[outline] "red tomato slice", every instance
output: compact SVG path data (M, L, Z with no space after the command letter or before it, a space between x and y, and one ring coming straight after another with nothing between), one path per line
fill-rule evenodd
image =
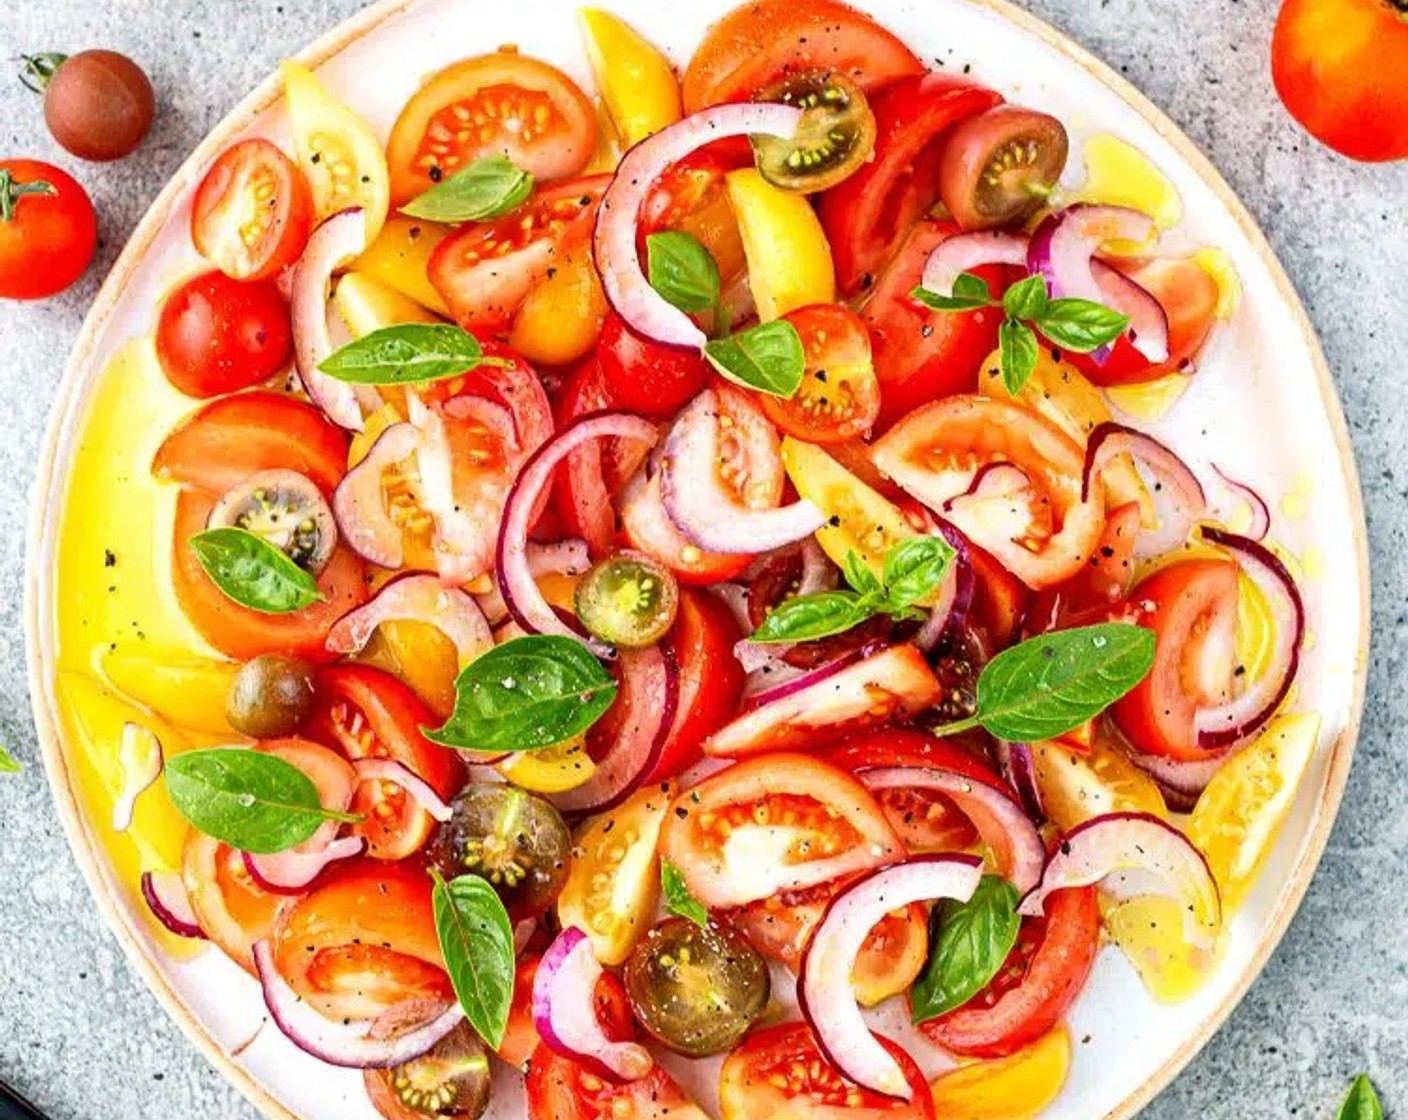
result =
M724 102L746 100L784 74L814 69L843 73L868 94L907 76L924 72L923 62L897 37L863 13L835 0L765 0L741 4L711 27L696 50L682 81L686 113Z
M437 246L426 267L429 279L460 326L469 331L496 334L507 330L526 298L548 275L565 249L584 243L593 228L597 206L611 177L602 175L577 180L537 192L525 205L500 219L465 224Z
M315 214L310 186L298 166L273 143L254 137L237 143L221 153L202 181L193 200L191 234L196 250L225 274L236 280L272 279L299 258L308 239Z
M682 871L693 894L712 909L737 907L786 891L800 891L826 881L880 866L901 852L901 844L872 795L851 776L806 754L776 754L741 762L708 778L681 795L663 823L659 851ZM775 828L772 821L786 822L787 829Z
M1137 751L1185 761L1206 761L1209 752L1199 746L1195 718L1200 705L1224 703L1236 661L1236 627L1240 585L1238 565L1228 560L1196 559L1180 561L1160 569L1136 586L1129 599L1138 606L1138 622L1155 630L1157 637L1155 664L1148 676L1112 708L1117 725Z
M613 312L606 319L598 346L598 354L603 384L611 400L619 407L651 417L668 417L677 412L707 386L712 376L711 367L697 351L664 346L635 333Z
M495 1053L504 1062L521 1070L525 1068L541 1041L532 1017L532 988L541 959L537 954L520 958L516 967L513 998L503 1039Z
M942 73L923 73L904 79L872 102L878 129L875 158L848 179L820 196L819 214L832 247L839 287L847 295L867 287L902 241L910 226L931 209L939 197L937 168L944 135L957 123L1002 103L1001 96L966 79Z
M1128 595L1135 571L1134 548L1142 526L1142 513L1138 502L1130 502L1110 512L1097 549L1085 567L1067 582L1035 595L1026 625L1030 633L1077 627L1107 620Z
M982 1058L1004 1057L1037 1040L1055 1028L1084 987L1100 945L1100 916L1094 887L1057 891L1048 898L1046 917L1024 920L1017 942L993 982L964 1006L922 1025L922 1030L939 1045L957 1054Z
M798 331L805 352L805 371L801 385L793 396L785 399L766 394L757 395L769 419L786 433L812 443L831 444L868 436L881 412L881 393L872 359L871 338L865 322L853 312L836 304L803 307L784 316Z
M649 234L670 230L688 233L696 237L716 260L725 291L745 271L746 259L741 234L726 188L726 176L729 171L753 166L752 150L745 138L716 142L698 150L667 169L653 184L642 205L638 227L638 249L645 263Z
M442 799L451 799L464 783L464 768L457 753L432 743L422 733L422 728L437 726L440 722L416 694L392 675L369 666L343 665L322 670L315 681L319 706L310 724L310 734L340 748L348 758L385 757L398 761L432 786ZM350 810L368 818L350 831L368 839L368 855L377 860L399 860L421 849L436 827L432 816L398 785L373 780L359 785Z
M332 1019L371 1019L408 1000L452 1001L455 997L444 964L435 927L431 901L432 881L419 865L361 859L333 868L322 882L286 911L274 935L275 964L280 974L308 1004Z
M754 1032L725 1060L720 1076L720 1103L722 1120L771 1120L782 1117L804 1116L809 1120L933 1120L936 1111L928 1085L914 1060L896 1043L879 1035L880 1041L899 1064L911 1089L911 1101L886 1096L857 1085L835 1070L823 1054L813 1031L806 1023L788 1023Z
M277 286L269 281L239 281L215 270L187 280L168 295L161 308L156 331L156 350L161 367L173 386L190 397L207 398L258 386L287 369L293 354L292 329L289 308Z
M229 958L253 975L255 971L252 956L253 943L270 936L281 908L290 901L287 897L265 891L256 884L248 872L242 853L192 828L187 835L182 858L182 881L201 930Z
M927 258L945 240L959 231L952 223L923 220L912 228L880 276L859 314L871 331L875 369L883 401L877 425L883 431L915 409L938 398L976 390L983 361L995 350L1002 314L993 308L959 314L932 311L911 298L911 292L918 286ZM984 268L977 270L997 291L1002 289L1002 269Z
M402 110L393 127L387 150L392 205L402 205L480 158L501 153L542 182L578 175L594 154L597 142L596 116L590 101L569 77L551 65L517 53L506 51L462 60L438 72L417 90Z

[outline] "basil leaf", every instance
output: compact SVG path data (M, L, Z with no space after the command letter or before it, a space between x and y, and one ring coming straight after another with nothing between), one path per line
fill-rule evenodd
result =
M497 1049L503 1041L514 991L515 955L512 925L501 898L490 884L478 875L465 874L448 882L433 868L432 904L438 940L457 997L471 1025L491 1047Z
M189 544L202 567L221 592L236 603L261 613L282 614L297 611L323 599L312 575L297 565L284 552L261 537L246 530L233 527L223 527L204 531L191 538Z
M866 596L884 596L884 586L881 580L874 572L868 563L856 552L848 551L844 559L843 573L848 583L856 592Z
M912 1020L917 1026L962 1006L987 987L1003 965L1016 942L1022 920L1016 913L1020 895L1014 886L998 876L984 876L970 900L964 904L951 899L935 910L931 923L932 949L927 963L911 990Z
M9 774L21 772L24 768L22 763L12 757L8 751L4 747L0 747L0 774Z
M1046 338L1064 349L1079 353L1089 353L1118 339L1129 328L1129 317L1095 302L1081 299L1064 298L1051 301L1043 315L1034 319L1034 324Z
M465 667L457 677L455 710L441 729L425 730L426 737L444 746L492 752L525 752L554 746L585 732L610 708L618 692L618 684L579 640L557 635L538 635L514 639L490 650Z
M963 272L953 281L952 292L954 297L976 300L980 300L985 304L992 303L991 289L986 281L975 274L968 272Z
M1004 384L1011 395L1016 396L1030 379L1039 361L1039 344L1033 331L1025 324L1009 318L1000 325L999 332L1000 363Z
M502 360L483 357L481 345L476 337L452 324L398 324L375 331L344 346L322 362L318 368L330 377L353 384L390 385L423 383L458 376L483 365L503 365Z
M1355 1079L1337 1116L1337 1120L1382 1120L1384 1116L1379 1098L1371 1082L1366 1074L1360 1074Z
M294 765L274 755L244 748L216 748L185 752L167 759L164 769L165 786L173 804L197 830L238 849L259 855L284 851L308 840L324 822L331 820L355 823L363 818L322 808L315 783Z
M530 196L534 188L534 176L516 166L506 156L499 154L480 159L433 186L399 209L405 215L436 222L453 223L484 220L499 217L521 206Z
M977 713L973 718L935 729L941 736L980 725L997 738L1015 742L1030 742L1058 738L1102 712L1146 677L1154 664L1156 641L1154 631L1126 623L1111 623L1044 634L1007 650L990 661L979 678L976 691Z
M950 296L943 296L920 286L913 289L910 294L913 299L932 310L950 312L959 312L975 310L991 306L992 302L990 291L986 283L977 277L963 274L954 282L954 294ZM966 275L977 284L967 284L960 288Z
M850 591L829 591L785 600L772 610L751 637L752 641L762 643L788 643L814 640L845 632L866 621L875 614L875 602Z
M715 308L720 300L721 279L717 264L708 249L693 235L679 231L665 231L649 235L646 240L648 280L652 288L675 307L688 313L702 313Z
M884 581L887 598L887 610L907 608L928 598L935 593L943 581L956 554L952 546L941 537L925 535L905 540L896 545L886 557L884 568Z
M1010 287L1004 295L1002 305L1009 318L1023 320L1038 318L1047 311L1049 300L1047 281L1043 275L1030 275Z
M660 863L661 886L666 909L672 913L689 920L701 928L707 928L709 923L709 914L707 908L692 895L679 868L668 860L662 858Z
M805 370L805 353L800 337L794 325L784 319L761 324L729 337L709 341L705 347L705 357L727 379L748 388L783 398L791 398L800 386Z

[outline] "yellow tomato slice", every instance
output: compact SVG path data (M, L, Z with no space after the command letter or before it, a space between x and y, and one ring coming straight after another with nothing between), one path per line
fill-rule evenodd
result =
M566 792L583 784L593 775L596 766L586 751L583 739L579 739L543 750L515 754L498 765L499 772L512 783L532 792L549 794Z
M1057 1098L1065 1083L1072 1061L1072 1047L1067 1027L1059 1026L1037 1041L1005 1058L974 1062L940 1077L931 1086L936 1113L945 1120L1029 1120L1036 1117Z
M333 303L340 317L354 338L359 338L391 326L410 323L436 323L441 321L439 317L408 296L362 272L352 271L343 275L337 283L333 296Z
M618 17L601 10L588 8L581 11L588 59L615 131L628 149L654 133L679 121L683 114L679 83L669 62L661 52Z
M1139 974L1147 990L1158 1001L1171 1004L1181 1002L1196 993L1213 973L1227 941L1221 936L1212 951L1189 944L1185 935L1183 903L1176 899L1156 896L1144 896L1117 903L1102 895L1101 900L1102 921L1108 937L1121 949Z
M177 727L223 737L239 737L226 719L226 699L235 676L239 669L239 664L169 650L136 652L127 647L105 654L102 663L103 671L114 687L127 697L146 707Z
M428 279L428 262L435 249L452 231L450 227L397 214L390 217L377 237L354 263L353 270L408 297L422 306L443 316L449 317L449 310Z
M1270 854L1318 743L1321 721L1319 715L1304 713L1276 716L1256 740L1228 761L1218 772L1199 799L1188 822L1188 837L1205 854L1220 888L1225 909L1231 911L1242 904Z
M607 303L589 248L584 246L564 254L545 280L530 293L514 320L509 339L510 347L531 362L552 366L566 366L583 357L595 347L608 311Z
M588 934L599 962L609 966L621 965L654 920L659 894L659 866L656 851L661 827L673 795L673 784L643 788L617 808L598 817L579 838L569 877L556 906L561 926L576 926Z
M1087 755L1054 742L1031 743L1036 779L1048 817L1063 831L1068 831L1080 823L1104 814L1118 812L1145 812L1166 818L1167 809L1158 787L1150 777L1136 767L1119 747L1097 735Z
M1099 134L1088 138L1083 149L1088 180L1077 196L1080 201L1106 205L1124 206L1146 213L1161 230L1172 229L1181 219L1183 208L1182 199L1175 185L1143 152L1126 141L1109 134Z
M364 209L368 245L375 240L382 228L389 210L389 176L383 146L359 116L329 94L313 74L298 63L287 61L280 68L285 85L286 99L298 161L312 188L316 215L320 219L354 206Z
M1149 423L1159 420L1177 403L1187 389L1192 379L1189 374L1173 373L1153 381L1134 385L1113 386L1106 390L1107 397L1120 411L1137 420Z
M726 178L728 195L738 222L747 261L750 285L761 321L771 321L805 305L835 302L834 268L829 244L816 214L806 196L780 189L767 182L753 167L730 172Z

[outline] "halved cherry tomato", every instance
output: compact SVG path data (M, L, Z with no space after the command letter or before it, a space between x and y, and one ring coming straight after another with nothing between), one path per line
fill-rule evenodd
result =
M300 256L313 224L313 200L309 184L297 166L276 146L265 139L251 138L232 145L219 156L198 187L192 207L191 236L197 251L229 277L238 280L272 279Z
M677 620L665 643L666 653L674 659L679 676L679 694L675 720L656 766L646 780L646 785L679 775L701 758L703 742L735 713L746 677L732 649L744 636L731 611L721 599L706 591L681 587Z
M959 123L1002 102L1001 96L964 78L942 73L926 73L906 78L872 101L878 127L875 160L820 197L820 215L833 249L838 284L844 294L852 294L869 286L904 238L911 225L929 211L938 197L937 165L942 156L945 135Z
M348 758L387 757L401 763L426 782L445 800L451 799L464 783L464 770L457 752L431 743L422 733L422 728L436 726L440 722L415 693L390 674L368 666L344 665L321 670L314 685L319 705L309 727L310 734L340 748ZM401 787L383 781L362 782L354 796L351 812L364 814L367 820L351 829L368 840L368 855L377 860L399 860L421 849L435 828L434 818Z
M1235 667L1237 612L1240 589L1239 567L1232 561L1217 559L1189 559L1163 567L1138 584L1129 597L1138 610L1138 621L1157 632L1155 665L1146 678L1112 708L1113 715L1122 732L1138 752L1187 761L1204 761L1209 753L1198 745L1195 717L1199 706L1225 702Z
M899 1046L883 1036L877 1036L902 1069L910 1089L911 1101L879 1094L854 1083L837 1071L823 1054L813 1031L806 1023L788 1023L755 1032L725 1060L720 1076L720 1104L722 1120L780 1120L784 1117L806 1117L810 1120L934 1120L934 1104L926 1080L912 1058Z
M746 100L783 75L805 70L836 71L869 93L924 69L922 61L897 37L862 12L836 0L763 0L740 5L712 26L696 50L683 79L683 98L687 114L723 102Z
M995 347L1002 315L992 308L963 313L934 312L911 298L930 253L958 230L953 223L924 220L912 228L880 276L859 314L871 331L876 375L880 385L882 405L878 426L883 431L915 409L938 398L976 389L982 364ZM984 268L975 270L997 290L1001 290L1002 269Z
M57 166L37 160L0 159L0 298L22 300L44 299L68 288L80 278L91 263L97 244L97 221L92 202L81 184Z
M632 331L618 315L612 313L607 316L598 345L598 356L603 384L609 397L616 406L651 417L668 417L677 412L707 386L712 376L711 367L699 352L661 345Z
M805 353L805 370L801 386L793 396L785 399L762 393L758 398L770 420L787 434L809 442L827 444L868 436L880 413L881 396L872 361L870 335L865 323L854 313L840 305L826 304L803 307L784 316L798 331Z
M1094 887L1057 891L1048 899L1046 917L1024 920L1015 945L991 984L961 1008L923 1024L921 1029L939 1045L955 1053L973 1057L992 1058L1010 1055L1047 1034L1058 1024L1085 985L1100 945L1100 914Z
M287 897L265 891L256 884L245 865L242 853L192 828L187 835L182 858L182 881L201 930L228 957L248 972L254 973L252 945L271 934L280 910L290 901Z
M469 331L495 333L506 330L529 295L546 279L562 253L585 243L591 231L600 198L610 180L608 176L596 176L558 185L539 192L513 213L492 221L466 224L438 245L428 264L429 279L460 326Z
M638 226L638 248L643 255L646 251L646 239L651 234L670 230L689 233L698 239L715 259L725 290L741 275L746 263L741 235L726 189L727 172L753 165L752 153L746 142L721 141L700 149L667 169L653 184L642 205Z
M660 835L660 854L680 868L693 894L708 907L735 908L784 891L800 891L826 881L881 865L901 852L901 843L874 797L850 775L809 755L780 753L743 761L706 779L677 797Z
M402 205L482 157L500 153L541 181L559 180L578 174L592 157L597 143L596 115L589 100L569 77L549 64L508 50L458 61L437 73L416 91L395 122L387 147L393 204Z
M272 281L238 281L216 270L189 279L169 294L161 307L156 333L156 351L163 370L174 387L191 397L209 398L259 385L288 368L293 352L292 329L288 305Z
M430 878L418 864L359 859L331 869L322 883L292 905L283 916L274 935L275 964L280 974L309 1005L332 1019L372 1019L400 1003L414 999L450 1001L455 998L444 964L432 911Z
M963 230L974 230L1021 224L1043 206L1064 171L1069 151L1069 139L1063 124L1053 116L1017 106L1001 105L959 123L948 139L940 165L939 192L947 208Z

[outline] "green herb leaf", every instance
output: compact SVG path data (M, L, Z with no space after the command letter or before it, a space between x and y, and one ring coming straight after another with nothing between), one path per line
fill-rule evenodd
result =
M530 173L517 167L506 156L499 154L480 159L433 186L419 196L400 208L402 214L431 221L453 223L485 220L499 217L521 206L530 196L534 188L534 178Z
M1050 341L1067 350L1079 353L1089 353L1118 339L1129 327L1129 317L1093 301L1070 298L1052 300L1042 315L1033 320L1035 326Z
M394 385L424 383L458 376L483 365L505 365L502 359L484 357L480 343L473 335L452 324L397 324L375 331L342 347L321 363L319 369L330 377L353 384Z
M324 809L313 781L292 764L272 754L241 748L216 748L185 752L167 759L164 769L165 786L173 804L197 830L238 849L259 855L284 851L308 840L326 820L358 823L363 817Z
M1009 393L1016 397L1035 371L1039 358L1039 344L1034 332L1025 324L1009 318L1002 323L999 329L1000 362L1004 383Z
M945 578L956 553L952 546L940 536L924 535L902 541L891 550L885 559L884 578L887 612L893 613L925 600L935 593Z
M966 272L960 274L953 283L952 296L943 296L922 287L916 287L911 293L912 298L933 310L956 312L969 311L991 306L993 302L990 286L981 277Z
M1020 898L1015 886L998 876L984 876L971 899L964 904L951 899L935 910L931 925L932 948L929 959L911 991L912 1014L915 1025L931 1020L966 1004L992 981L1006 960L1016 942L1022 919L1015 912Z
M800 386L805 370L805 352L798 332L791 322L780 319L758 325L730 337L712 340L706 344L705 354L710 363L727 379L748 388L783 398L791 398Z
M284 614L299 610L323 599L313 576L267 540L246 530L233 527L223 527L204 531L191 538L189 544L202 567L221 592L236 603L261 613Z
M0 773L7 774L11 774L20 772L24 769L23 764L16 760L12 756L4 747L0 747Z
M1367 1074L1360 1074L1355 1079L1337 1116L1337 1120L1383 1120L1383 1110L1378 1096Z
M618 692L618 684L579 640L557 635L538 635L514 639L490 650L462 669L456 682L456 706L448 721L440 729L424 731L427 737L443 746L492 752L525 752L554 746L585 732L610 708Z
M720 301L721 279L717 264L708 249L693 235L680 231L664 231L647 236L647 269L650 286L672 305L688 313L703 313L715 308Z
M661 888L667 910L689 920L701 928L707 928L709 923L709 914L707 908L691 894L680 869L668 860L662 858L660 862Z
M1030 275L1010 287L1004 295L1002 305L1008 316L1013 319L1026 320L1040 317L1046 312L1049 301L1048 287L1045 277L1041 275Z
M988 304L992 303L992 293L987 281L973 273L963 272L955 279L952 287L953 295L956 297L982 301Z
M497 1049L503 1041L514 991L515 955L512 924L501 899L491 885L478 875L466 874L446 882L438 871L431 869L433 880L432 903L439 945L457 997L471 1025L491 1047Z
M763 643L789 643L814 640L845 632L866 621L876 613L877 602L850 591L829 591L785 600L772 610L751 637L752 641Z
M1001 653L987 665L976 684L977 713L973 718L937 728L936 734L945 735L981 726L997 738L1014 742L1030 742L1058 738L1094 717L1130 691L1147 676L1154 663L1156 639L1152 630L1126 623L1109 623L1041 635Z
M849 585L857 592L864 596L884 597L884 585L880 577L876 575L871 567L859 554L852 550L847 552L842 567L843 573Z

